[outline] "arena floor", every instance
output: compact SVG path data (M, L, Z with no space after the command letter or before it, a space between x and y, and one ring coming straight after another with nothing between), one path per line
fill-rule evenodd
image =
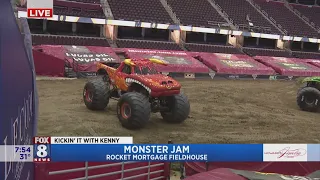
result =
M175 143L320 143L319 128L320 130L320 113L313 113L303 112L298 109L295 99L298 87L294 81L268 81L264 80L260 81L246 80L237 81L231 80L182 80L183 90L188 96L191 106L191 111L190 118L186 120L184 124L168 124L161 121L161 116L157 114L153 114L149 123L144 129L133 131L122 128L116 116L116 101L112 100L106 110L102 112L94 112L86 109L82 99L82 89L86 81L82 79L80 80L47 80L37 81L40 102L39 125L39 135L64 136L134 136L134 143L166 143L170 139Z

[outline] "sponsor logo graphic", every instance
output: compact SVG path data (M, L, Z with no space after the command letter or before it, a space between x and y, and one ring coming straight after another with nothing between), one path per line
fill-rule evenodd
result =
M290 147L287 147L283 149L278 151L270 152L265 152L265 154L271 154L276 155L278 159L283 158L292 158L305 155L306 154L306 150L304 149L290 149Z
M74 58L72 59L80 63L100 62L113 62L116 60L113 57L108 54L102 53L65 53L67 57Z
M307 161L307 145L305 144L264 144L264 148L263 157L264 161Z

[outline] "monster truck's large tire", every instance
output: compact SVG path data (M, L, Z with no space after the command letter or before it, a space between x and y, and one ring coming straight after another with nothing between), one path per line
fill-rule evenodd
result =
M117 105L117 112L118 118L122 125L124 127L128 129L138 129L142 128L146 125L150 118L151 108L149 100L146 96L140 93L136 92L128 92L121 96Z
M188 118L190 111L190 105L187 97L183 94L180 94L176 95L168 97L167 101L169 107L169 111L162 111L160 112L162 117L164 121L174 123L180 123L184 121Z
M318 111L320 107L320 91L317 89L313 87L305 87L301 89L300 89L297 96L297 103L301 110L305 111L314 112Z
M83 92L83 99L85 104L88 109L93 110L104 110L106 106L107 106L109 102L110 92L110 87L109 83L105 82L104 82L102 78L97 78L91 80L86 83Z

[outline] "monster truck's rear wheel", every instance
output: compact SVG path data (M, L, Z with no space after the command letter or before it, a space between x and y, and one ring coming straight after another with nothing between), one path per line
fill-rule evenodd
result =
M151 109L148 97L142 94L135 92L128 92L121 96L118 103L117 108L117 112L118 118L121 123L123 127L130 129L138 129L144 127L150 118Z
M167 103L169 110L170 111L160 111L161 115L165 121L173 123L180 123L184 121L188 118L190 111L190 105L187 97L183 94L178 94L180 95L176 95L168 97L167 98Z
M318 111L320 107L320 91L317 89L313 87L305 87L301 89L300 89L297 96L297 103L301 110L305 111L314 112Z
M83 99L85 104L88 109L93 110L103 110L108 104L109 102L110 90L109 86L110 87L109 83L103 81L103 79L99 78L88 81L86 84L83 91Z

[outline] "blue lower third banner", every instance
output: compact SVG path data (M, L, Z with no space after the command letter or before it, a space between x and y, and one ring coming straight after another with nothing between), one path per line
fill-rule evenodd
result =
M52 144L50 147L50 158L53 162L92 161L100 162L107 161L174 161L205 161L228 162L263 162L263 144L149 144L112 145L96 144Z

